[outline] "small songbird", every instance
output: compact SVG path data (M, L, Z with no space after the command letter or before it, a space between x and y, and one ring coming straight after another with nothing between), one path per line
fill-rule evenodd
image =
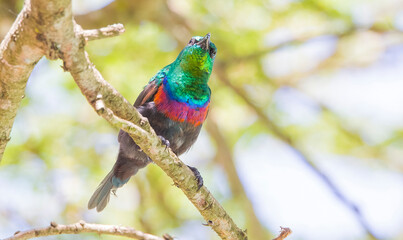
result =
M211 91L207 83L211 74L217 49L215 45L210 41L210 33L204 37L196 36L191 38L188 44L179 54L176 60L162 69L152 78L139 95L133 106L147 119L164 144L171 148L175 154L180 155L187 151L194 143L198 136L209 109ZM110 195L129 181L130 177L149 164L151 160L140 148L126 132L120 130L118 139L120 146L117 160L112 169L100 184L87 204L89 209L95 208L99 212L103 210L110 199ZM199 188L203 185L203 181L197 169L189 166L199 183Z

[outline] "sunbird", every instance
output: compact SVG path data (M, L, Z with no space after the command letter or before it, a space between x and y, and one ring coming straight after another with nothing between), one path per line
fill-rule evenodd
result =
M149 82L144 88L135 101L134 106L149 122L163 143L179 156L188 150L195 142L200 132L202 125L206 118L209 110L211 91L208 85L208 81L212 71L217 49L214 43L210 41L210 33L203 37L199 36L192 37L185 48L181 51L175 61L161 69ZM126 131L120 130L118 137L120 145L118 156L112 169L100 184L89 201L88 206L89 210L95 208L99 212L103 210L109 201L111 193L115 194L116 190L128 182L131 176L135 175L139 169L146 167L152 161L133 140ZM198 182L199 189L203 184L203 180L199 172L196 168L188 166L193 172Z

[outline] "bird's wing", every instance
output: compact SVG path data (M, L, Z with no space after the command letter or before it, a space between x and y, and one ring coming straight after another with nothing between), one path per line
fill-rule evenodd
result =
M168 65L161 70L153 77L151 79L147 85L144 88L137 98L134 104L135 107L138 107L142 105L147 102L151 101L152 100L160 85L162 84L163 80L168 72L170 67L170 65Z

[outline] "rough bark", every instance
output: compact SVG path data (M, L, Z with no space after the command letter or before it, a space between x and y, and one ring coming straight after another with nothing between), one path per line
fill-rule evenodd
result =
M7 35L0 44L0 160L1 160L6 146L10 138L11 129L20 103L24 96L25 88L28 79L35 65L43 55L41 44L37 41L33 41L36 35L32 26L36 24L34 19L29 15L33 12L28 1L18 16Z

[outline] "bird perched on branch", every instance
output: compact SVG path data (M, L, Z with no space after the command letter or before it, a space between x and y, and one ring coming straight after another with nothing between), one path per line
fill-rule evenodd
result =
M133 106L147 119L164 144L171 148L175 154L180 155L187 151L195 143L208 112L211 92L207 84L212 70L217 48L210 40L210 33L203 37L197 36L191 38L188 44L179 54L176 60L162 69L152 78L139 95ZM151 162L150 158L146 155L127 133L121 130L118 137L120 147L117 160L112 169L100 184L87 204L89 209L95 208L98 212L103 210L110 199L110 195L129 181L130 177L136 174L138 170L145 167ZM197 169L189 166L198 181L199 188L203 185L203 181Z

